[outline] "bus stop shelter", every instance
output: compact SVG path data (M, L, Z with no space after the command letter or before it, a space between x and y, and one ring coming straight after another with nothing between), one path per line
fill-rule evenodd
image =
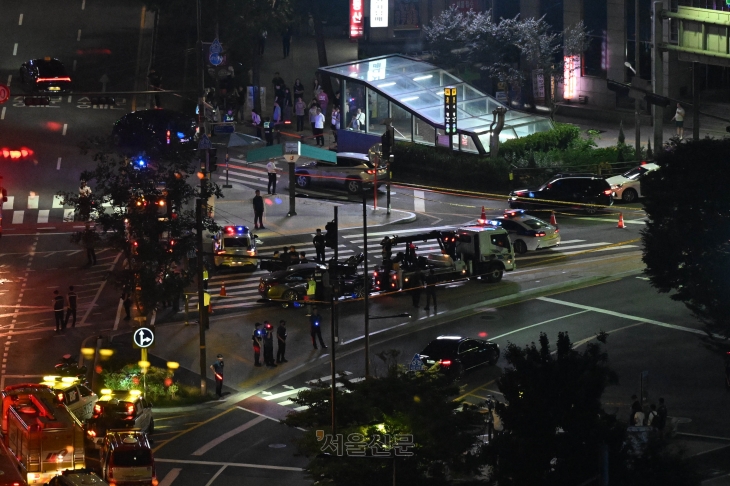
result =
M507 109L504 127L499 136L501 141L550 130L552 126L551 120L546 117L513 110L450 73L429 63L399 55L389 55L319 68L318 72L330 76L339 82L341 118L341 129L351 129L353 116L360 110L365 116L365 123L359 128L362 132L374 135L383 134L383 120L391 118L397 140L436 146L449 146L449 139L444 130L444 87L457 87L457 134L452 136L454 150L483 154L489 154L493 110L501 106Z

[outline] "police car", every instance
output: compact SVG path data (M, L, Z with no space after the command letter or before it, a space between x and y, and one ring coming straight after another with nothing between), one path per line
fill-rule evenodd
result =
M506 210L503 216L481 223L502 227L508 232L510 240L513 245L515 253L519 254L523 254L527 252L556 246L560 244L561 238L558 228L542 220L528 214L523 210Z
M213 242L214 263L217 268L226 267L248 268L255 271L258 262L256 245L264 243L261 240L257 239L257 235L251 233L248 227L244 226L225 226L222 230L212 236Z
M74 416L83 423L92 417L94 412L94 406L98 400L98 396L88 387L77 378L73 377L49 376L45 376L42 384L47 386L53 390L59 402L65 404Z

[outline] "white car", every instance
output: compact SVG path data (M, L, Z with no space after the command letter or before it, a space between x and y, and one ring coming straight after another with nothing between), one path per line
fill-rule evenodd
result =
M628 171L621 175L611 177L606 179L614 192L613 196L627 203L635 202L641 196L640 179L647 173L653 171L660 167L653 163L645 163Z
M363 183L370 184L377 182L379 186L385 182L387 177L387 169L384 165L377 168L370 161L367 155L340 151L337 155L337 162L333 163L319 160L314 161L295 167L295 183L297 187L304 189L308 187L313 183L339 187L343 186L351 194L358 194L362 192Z
M508 233L516 254L523 254L527 252L556 246L560 244L561 238L558 228L542 220L526 214L524 210L506 210L504 215L493 220L488 221L488 224L499 226L505 229Z

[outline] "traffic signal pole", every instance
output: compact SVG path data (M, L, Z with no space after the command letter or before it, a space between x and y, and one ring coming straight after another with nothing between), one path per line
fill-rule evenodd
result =
M336 437L336 346L336 339L335 335L336 321L336 297L333 290L331 293L331 342L330 346L331 350L331 417L332 435ZM333 289L337 286L338 245L335 241L334 250L334 263L330 268L330 284ZM336 228L338 224L338 206L334 206L334 222Z
M368 260L367 220L366 199L366 191L362 190L362 197L363 223L363 239L364 261L364 326L364 340L365 362L365 379L370 378L369 340L369 291Z
M206 343L205 331L208 317L205 302L205 292L203 280L204 267L203 228L203 208L206 200L205 196L207 183L205 177L201 177L200 197L196 201L196 217L197 283L199 315L200 377L200 386L201 396L205 396L207 392ZM201 35L201 0L196 0L196 9L197 42L196 47L197 52L196 75L198 83L198 135L205 136L205 128L204 119L205 115L204 100L203 45ZM207 161L207 149L206 151L206 163Z

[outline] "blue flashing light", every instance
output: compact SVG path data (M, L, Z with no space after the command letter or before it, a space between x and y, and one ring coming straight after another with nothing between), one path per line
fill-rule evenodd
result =
M532 192L529 192L528 195L530 198L534 198L535 196L536 195Z
M486 220L486 225L494 226L498 226L499 225L499 221L495 220Z
M320 321L319 319L315 319L314 321L314 325L318 327L320 325Z
M177 132L176 134L178 138L179 139L181 140L185 138L185 134L182 132Z
M237 227L238 234L239 233L243 233L245 229L245 228L246 227L241 226Z
M134 162L134 166L139 169L147 167L147 162L144 158L140 156Z

